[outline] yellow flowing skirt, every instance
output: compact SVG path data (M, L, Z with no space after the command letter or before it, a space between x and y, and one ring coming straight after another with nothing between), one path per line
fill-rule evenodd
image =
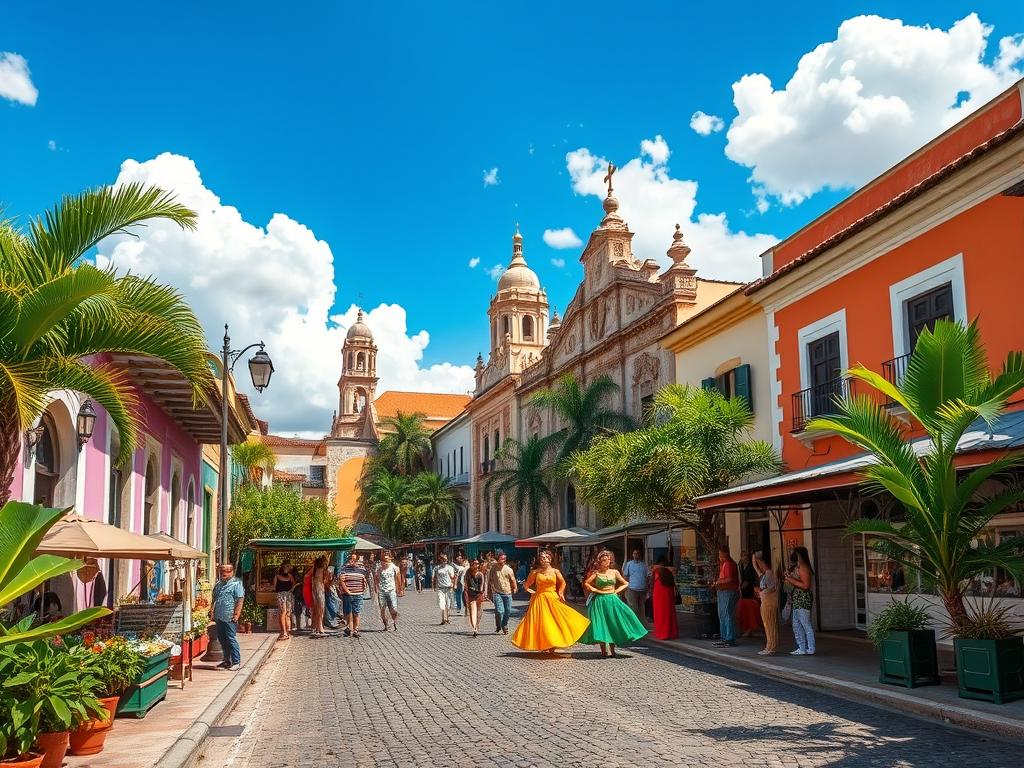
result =
M537 593L531 597L527 611L511 638L513 645L527 651L543 651L555 648L564 648L574 645L586 631L590 623L588 619L560 600L554 591L545 591Z

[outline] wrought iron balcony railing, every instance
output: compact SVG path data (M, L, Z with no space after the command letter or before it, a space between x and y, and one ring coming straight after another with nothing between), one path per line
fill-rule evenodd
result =
M882 363L882 369L883 377L890 383L897 387L901 386L905 377L911 353L908 353ZM893 404L892 399L888 399L887 405Z
M804 431L809 421L816 417L832 415L838 411L837 402L853 394L854 380L844 377L838 377L833 379L797 392L792 395L792 433L798 433Z

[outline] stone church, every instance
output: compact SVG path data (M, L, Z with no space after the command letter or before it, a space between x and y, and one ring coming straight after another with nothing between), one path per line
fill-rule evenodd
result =
M483 490L489 475L495 468L495 453L508 438L524 441L533 435L545 436L562 428L553 412L528 406L529 398L538 390L555 386L559 377L571 372L584 384L601 375L609 375L619 386L614 407L639 419L657 390L675 380L672 353L660 348L658 340L679 323L733 291L737 283L703 279L686 263L690 251L677 224L667 252L672 264L663 272L656 260L637 261L631 250L632 233L618 212L619 204L612 191L613 168L607 177L608 193L603 202L604 216L581 253L584 277L561 319L556 312L550 317L546 291L525 260L522 235L517 230L513 238L512 258L489 305L490 351L486 361L478 355L474 398L467 408L472 420L472 531L496 531L523 536L575 525L593 528L599 525L593 510L577 503L571 484L561 483L553 489L557 502L541 515L540 531L531 531L529 517L502 500L496 505Z

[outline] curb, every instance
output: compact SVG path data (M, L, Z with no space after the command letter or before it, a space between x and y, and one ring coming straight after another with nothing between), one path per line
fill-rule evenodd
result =
M954 705L925 700L895 690L888 691L861 684L729 655L711 650L680 645L647 637L646 644L684 656L712 662L726 668L739 670L882 709L892 715L893 709L935 721L1017 743L1024 742L1024 721Z
M199 756L199 751L209 734L210 728L216 725L229 714L245 689L257 674L275 647L277 637L272 634L261 644L233 678L184 732L180 735L155 764L153 768L189 768Z

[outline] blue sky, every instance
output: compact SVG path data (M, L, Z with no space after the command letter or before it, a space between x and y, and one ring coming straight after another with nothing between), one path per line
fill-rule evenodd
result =
M167 6L144 4L10 4L0 31L0 49L23 59L37 96L11 90L19 61L0 57L0 199L10 217L42 211L63 193L115 181L126 159L144 164L125 173L162 183L187 176L186 169L145 165L164 152L188 158L219 205L237 208L239 221L262 229L278 213L289 228L269 245L247 229L255 250L234 255L251 266L237 279L227 270L210 286L194 279L217 249L135 252L106 250L116 264L152 269L194 297L209 328L226 312L240 334L277 334L279 349L336 339L313 314L348 317L351 304L399 306L392 331L406 337L395 353L422 358L390 375L394 387L465 389L465 368L486 345L485 309L495 283L486 269L507 261L514 223L521 222L528 258L559 310L569 301L580 277L579 248L555 249L544 243L542 232L569 227L584 242L602 214L593 183L605 157L636 171L617 194L642 250L669 246L673 216L681 221L702 276L754 276L763 243L790 233L954 120L955 102L975 108L1019 76L1024 13L1018 3L820 3L786 14L778 6L692 3L378 4L258 2ZM834 49L855 63L868 101L807 107L796 95L774 107L749 80L742 122L732 85L759 72L781 91L806 53L837 39L840 24L865 13L903 21L852 25ZM282 430L315 431L336 394L308 390L309 359L293 363L294 381L266 402ZM723 130L700 136L690 125L696 110L722 118ZM300 306L300 324L279 306L273 328L257 309L276 300ZM947 50L911 28L929 25L944 34L964 19ZM302 291L312 294L333 277L335 287L303 306ZM806 129L805 138L778 137L779 124ZM318 361L336 380L335 350ZM312 402L308 409L287 409L296 395ZM922 77L944 81L933 93L919 84ZM485 185L484 175L495 167L497 184ZM726 216L697 224L699 213ZM178 259L192 266L176 271L168 265ZM1010 39L1000 60L1000 39Z

